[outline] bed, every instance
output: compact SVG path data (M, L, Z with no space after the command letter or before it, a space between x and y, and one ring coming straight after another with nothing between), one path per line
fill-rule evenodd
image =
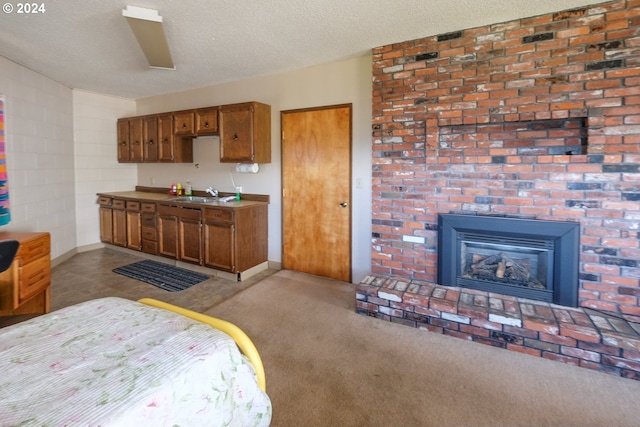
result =
M152 299L133 301L120 298L108 297L89 301L52 312L0 330L0 426L185 426L269 426L271 418L271 403L267 394L263 366L256 348L246 334L231 323Z

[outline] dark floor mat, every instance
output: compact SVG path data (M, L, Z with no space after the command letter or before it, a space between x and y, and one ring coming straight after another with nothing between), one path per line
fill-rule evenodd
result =
M160 262L149 260L144 260L113 269L112 271L119 274L151 284L167 291L174 292L181 291L203 281L207 280L210 276Z

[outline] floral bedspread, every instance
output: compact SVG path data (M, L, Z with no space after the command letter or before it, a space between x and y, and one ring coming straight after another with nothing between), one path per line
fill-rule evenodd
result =
M238 350L231 337L209 326L168 311L120 298L102 298L62 309L16 325L0 329L0 426L150 426L179 426L186 427L209 426L269 426L271 418L271 403L267 395L259 389L252 365Z

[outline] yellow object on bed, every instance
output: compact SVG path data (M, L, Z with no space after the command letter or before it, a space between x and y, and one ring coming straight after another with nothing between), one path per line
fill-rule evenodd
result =
M127 426L136 425L163 426L269 426L271 418L271 403L264 390L264 371L256 348L246 334L230 323L154 300L147 299L137 302L119 298L101 298L72 306L0 330L0 426ZM214 325L232 332L237 337L238 343ZM239 351L238 347L247 352L246 356Z

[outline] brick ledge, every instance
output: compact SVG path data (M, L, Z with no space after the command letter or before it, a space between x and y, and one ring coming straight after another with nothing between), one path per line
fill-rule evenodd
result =
M386 276L369 275L356 285L357 313L434 332L441 333L494 346L596 370L623 377L640 380L640 323L630 322L619 316L586 308L572 308L531 300L463 288L442 286L426 282Z

